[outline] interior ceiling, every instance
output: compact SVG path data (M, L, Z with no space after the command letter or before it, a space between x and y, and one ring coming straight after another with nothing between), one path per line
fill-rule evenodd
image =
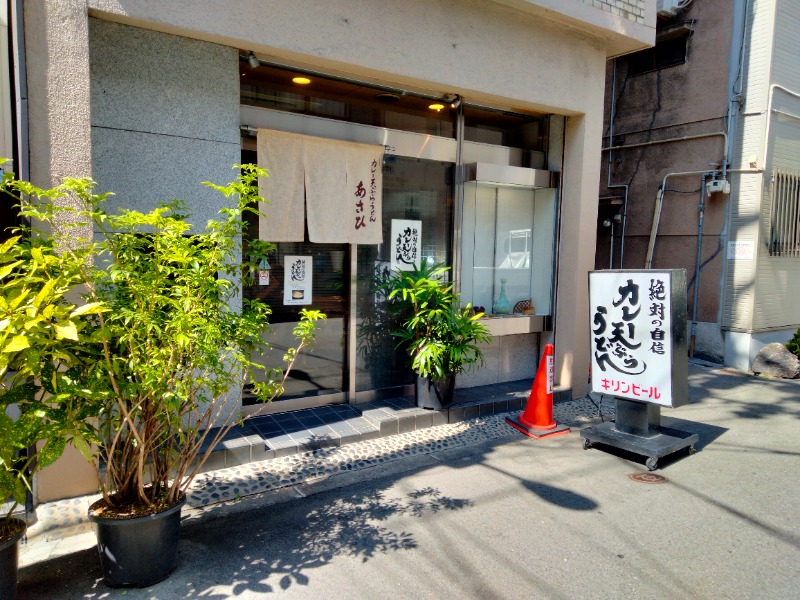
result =
M386 88L374 87L296 70L286 69L263 64L255 68L251 67L247 60L247 52L240 53L240 71L242 84L285 93L335 100L347 99L350 104L374 106L379 103L392 111L426 115L430 118L447 120L451 118L449 106L444 102L446 108L437 113L428 107L439 100L432 96L426 97L410 92ZM465 119L468 125L504 129L515 128L534 120L542 119L546 115L538 113L520 114L471 106L466 102L464 108ZM312 80L310 84L302 85L294 83L292 79L299 76L304 76ZM284 96L279 101L289 103Z

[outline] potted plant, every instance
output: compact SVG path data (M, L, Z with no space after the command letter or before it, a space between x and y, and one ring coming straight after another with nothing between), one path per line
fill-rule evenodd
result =
M126 209L110 215L102 206L109 194L94 194L94 182L87 179L67 179L55 194L76 196L84 207L73 221L92 224L98 239L93 243L95 260L82 270L88 306L98 306L92 336L101 356L86 372L91 401L101 405L97 422L95 461L101 498L90 507L90 519L96 523L101 563L107 585L144 587L165 579L176 565L180 515L187 488L200 471L208 455L231 428L243 420L237 408L244 384L253 382L253 395L266 402L277 397L299 351L314 342L315 322L326 315L312 310L302 311L302 319L295 329L299 344L285 353L286 371L265 368L253 360L270 348L263 335L268 328L269 306L241 298L242 279L257 271L258 264L274 246L258 240L249 240L243 253L244 212L257 212L257 180L267 172L252 165L239 166L238 178L226 186L206 184L221 193L226 205L198 232L188 223L185 203L175 200L145 213ZM30 187L22 191L42 197L43 191ZM266 378L255 377L262 370Z
M410 353L412 370L417 374L416 389L417 405L425 408L440 409L451 403L456 375L478 363L483 364L483 355L479 344L490 343L491 337L487 328L479 320L483 313L475 313L469 304L462 308L452 282L445 280L449 268L439 264L430 264L423 262L421 267L408 271L397 271L391 274L386 284L391 308L402 315L402 326L391 333L399 339L398 346L406 349Z
M26 522L14 516L17 507L24 504L33 474L54 462L62 453L66 443L72 442L88 454L93 432L87 421L97 414L95 406L82 400L84 366L93 358L86 354L82 343L87 325L86 318L97 307L89 305L80 308L65 299L69 295L77 296L76 291L81 279L79 271L86 254L81 252L57 252L51 238L20 228L13 236L0 245L0 502L6 502L0 521L0 598L16 598L18 542L25 532ZM12 174L4 174L0 189L5 192L13 182ZM37 212L34 207L21 207L21 213L28 217Z

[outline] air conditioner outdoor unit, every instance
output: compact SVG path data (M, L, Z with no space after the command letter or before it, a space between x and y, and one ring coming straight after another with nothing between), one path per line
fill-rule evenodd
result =
M656 5L658 15L671 17L676 15L679 9L683 8L689 4L691 0L657 0Z

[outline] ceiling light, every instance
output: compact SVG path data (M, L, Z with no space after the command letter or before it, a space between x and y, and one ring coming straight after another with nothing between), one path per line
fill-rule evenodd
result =
M305 85L312 83L310 79L306 77L298 76L299 77L295 77L291 80L296 84Z
M389 93L380 93L375 96L375 99L381 102L386 103L394 103L399 102L400 98L397 94Z
M253 52L254 51L250 51L247 58L250 66L253 68L256 68L260 66L260 62L259 60Z
M444 104L439 103L436 103L429 105L429 109L434 110L438 112L445 108Z

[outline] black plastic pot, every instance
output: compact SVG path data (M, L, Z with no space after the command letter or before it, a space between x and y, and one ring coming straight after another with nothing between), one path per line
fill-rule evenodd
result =
M441 410L447 407L452 401L454 392L455 374L451 374L441 379L433 379L417 376L415 385L416 401L418 407L435 410Z
M89 517L96 525L98 548L104 581L109 587L146 587L166 579L176 566L180 532L181 509L185 501L185 497L181 502L161 512L151 515L127 519L114 519L94 516L90 506Z
M18 553L19 541L25 533L26 528L24 522L14 518L13 521L18 521L21 525L20 531L12 538L4 542L0 543L0 597L4 600L15 600L17 596Z

